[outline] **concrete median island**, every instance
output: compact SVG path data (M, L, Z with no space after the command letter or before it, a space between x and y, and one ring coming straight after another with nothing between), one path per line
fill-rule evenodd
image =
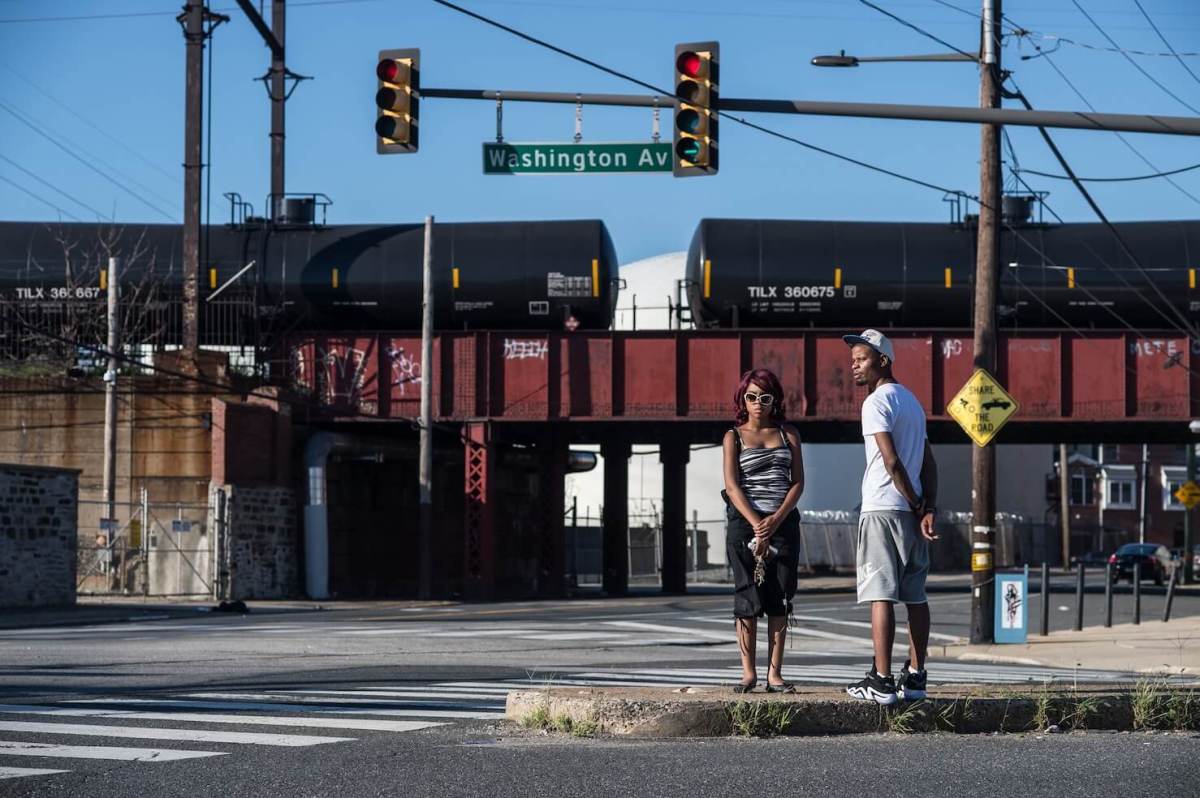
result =
M795 695L755 693L740 696L719 688L597 688L553 687L516 691L507 694L506 718L528 728L539 728L582 736L606 735L663 738L728 736L788 736L926 732L975 733L1050 733L1077 730L1200 730L1200 689L1171 685L1161 679L1143 679L1135 684L1059 686L962 686L931 690L927 699L884 707L850 698L837 688L799 688Z

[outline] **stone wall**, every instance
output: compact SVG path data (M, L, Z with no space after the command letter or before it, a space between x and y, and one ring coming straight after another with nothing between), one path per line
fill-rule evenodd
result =
M79 476L78 470L30 466L0 464L0 607L27 607L74 604L76 596L76 566Z
M300 595L300 555L298 543L297 511L294 493L290 488L276 486L252 487L238 486L221 486L226 497L222 520L218 520L219 578L220 591L228 600L288 598ZM213 504L220 519L219 498Z

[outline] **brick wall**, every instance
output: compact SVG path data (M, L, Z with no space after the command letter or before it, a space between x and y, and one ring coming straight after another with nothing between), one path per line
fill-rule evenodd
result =
M79 474L78 470L16 465L0 464L0 607L26 607L73 604L76 597L76 568Z
M217 533L224 536L220 547L220 569L225 572L220 582L227 586L225 593L230 600L244 599L289 598L300 594L300 557L295 497L291 488L274 486L259 487L222 486L226 496L225 529Z

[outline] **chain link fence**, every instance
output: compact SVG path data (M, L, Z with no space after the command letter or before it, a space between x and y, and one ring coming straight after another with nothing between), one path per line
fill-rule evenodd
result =
M214 511L210 504L155 501L143 487L138 502L116 502L110 517L107 503L97 500L81 500L76 589L77 595L137 595L163 597L217 596L217 541L223 534L223 514ZM216 490L212 502L223 504L223 496Z

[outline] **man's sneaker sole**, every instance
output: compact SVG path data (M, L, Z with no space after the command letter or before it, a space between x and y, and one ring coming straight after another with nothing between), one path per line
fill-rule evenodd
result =
M903 687L898 689L898 695L905 700L918 700L925 699L927 695L927 691L922 689L904 688Z
M899 698L896 692L879 691L869 687L852 686L846 688L847 694L853 698L861 700L871 700L881 705L888 706L897 703Z

